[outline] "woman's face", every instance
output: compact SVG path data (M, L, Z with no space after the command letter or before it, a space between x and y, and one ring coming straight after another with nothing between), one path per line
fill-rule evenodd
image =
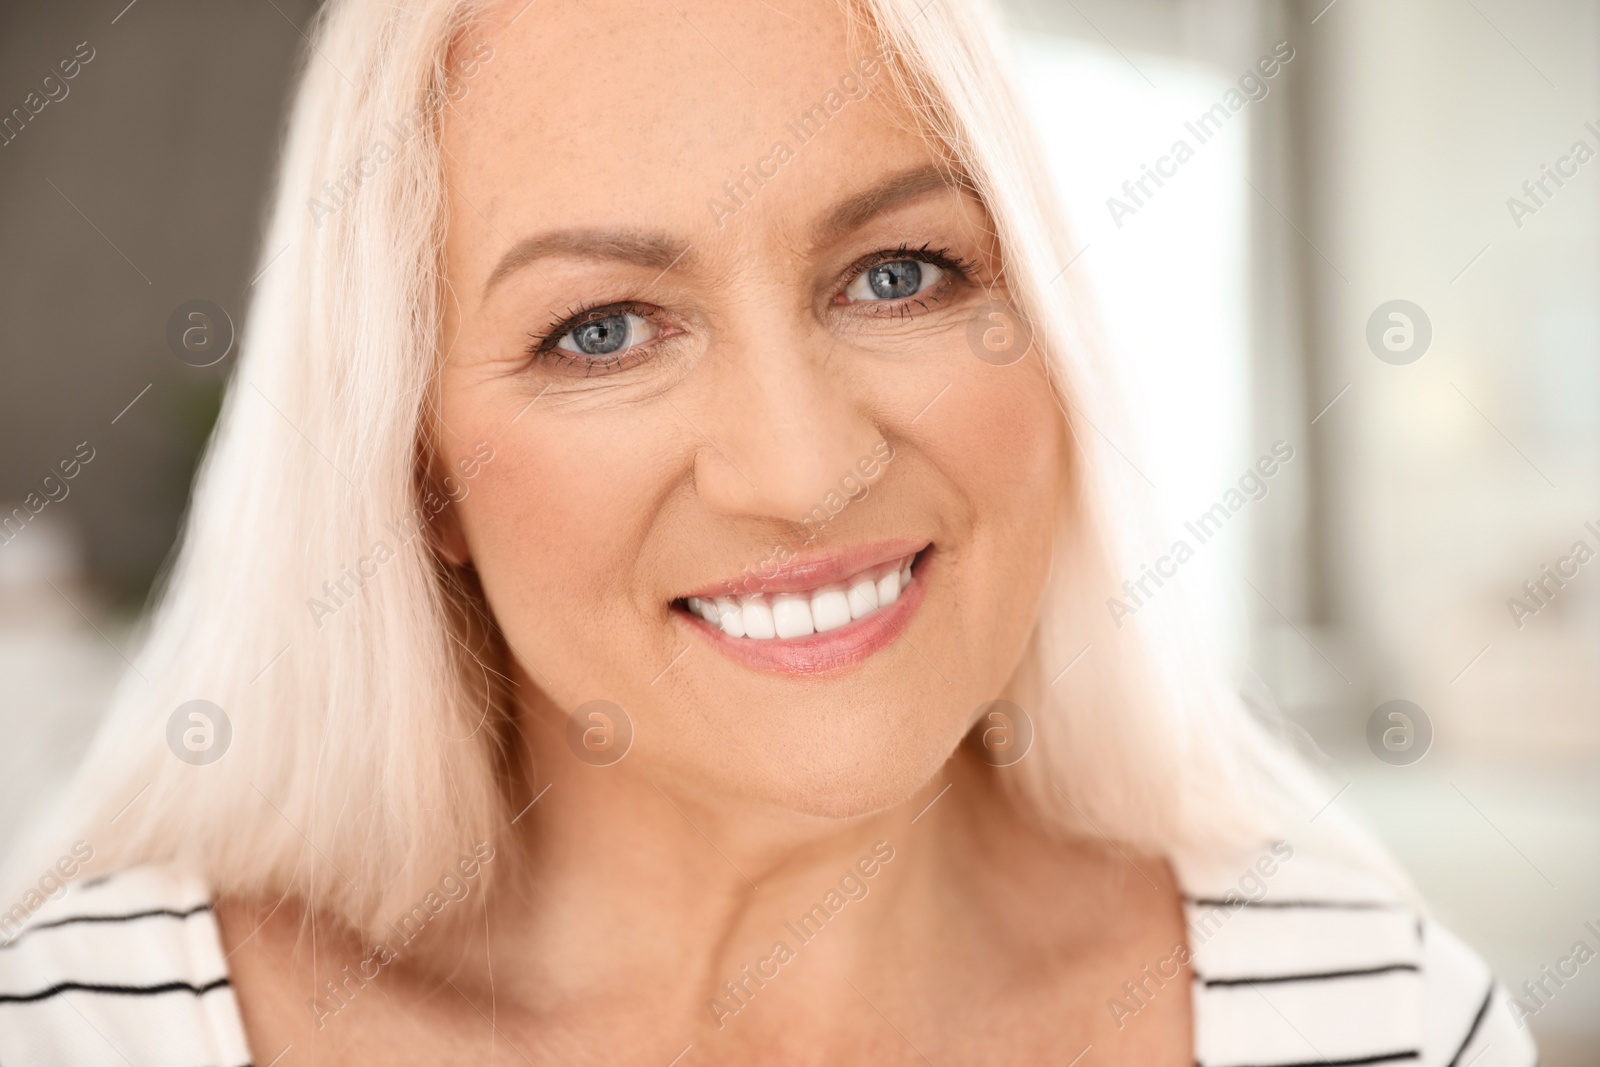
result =
M955 186L897 98L870 32L852 46L834 0L686 0L652 5L625 0L515 0L490 13L482 41L442 129L448 182L447 301L438 462L450 470L493 447L443 528L448 554L471 561L511 650L525 711L565 731L565 713L597 698L624 708L635 732L627 766L650 777L759 805L833 817L867 812L904 799L939 771L982 704L1001 695L1027 643L1046 575L1065 463L1061 426L1038 350L996 356L1000 261L984 205Z

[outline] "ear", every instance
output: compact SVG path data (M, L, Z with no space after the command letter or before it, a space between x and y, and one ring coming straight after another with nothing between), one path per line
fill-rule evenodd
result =
M470 562L470 555L461 523L457 502L444 498L449 502L430 519L431 540L437 554L446 562L458 568ZM430 491L443 497L436 487Z
M439 456L418 459L418 489L427 519L430 545L438 557L448 564L459 567L469 564L471 559L459 512L459 501L465 498L459 479L449 476L449 467Z

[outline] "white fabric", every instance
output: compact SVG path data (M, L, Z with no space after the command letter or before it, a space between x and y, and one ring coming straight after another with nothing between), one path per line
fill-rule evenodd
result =
M1191 954L1197 1067L1337 1067L1341 1065L1395 1063L1440 1067L1531 1067L1538 1062L1531 1036L1515 1024L1504 989L1495 984L1487 966L1455 937L1400 902L1377 881L1299 853L1280 843L1249 857L1176 865L1185 892Z
M0 1064L88 1067L167 1067L238 1067L250 1060L206 887L199 879L168 868L138 868L74 887L36 911L25 928L0 948Z

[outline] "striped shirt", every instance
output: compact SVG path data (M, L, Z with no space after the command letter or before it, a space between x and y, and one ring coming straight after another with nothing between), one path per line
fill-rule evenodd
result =
M0 1064L33 1067L88 1067L136 1064L143 1067L236 1067L251 1062L206 884L197 877L167 867L141 867L77 884L36 910L27 925L0 948Z
M1388 1063L1443 1067L1534 1067L1538 1060L1531 1037L1514 1019L1507 994L1483 962L1450 932L1397 900L1393 892L1377 880L1300 853L1281 842L1253 857L1229 862L1175 864L1185 897L1197 1067L1330 1067Z
M1188 924L1188 942L1131 977L1108 1005L1115 1017L1136 1015L1190 964L1196 1067L1319 1067L1395 1063L1440 1067L1533 1067L1537 1062L1531 1038L1512 1019L1507 996L1481 961L1457 939L1360 875L1295 854L1283 845L1236 863L1176 863ZM206 885L201 879L170 867L141 867L82 883L39 908L19 934L0 947L0 1064L40 1067L238 1067L251 1061Z

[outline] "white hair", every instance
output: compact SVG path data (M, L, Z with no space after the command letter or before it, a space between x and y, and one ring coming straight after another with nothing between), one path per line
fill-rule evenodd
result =
M444 187L437 135L453 45L480 11L464 0L329 0L320 13L294 103L253 300L221 417L203 461L176 557L147 621L140 652L57 817L25 856L82 836L107 866L172 859L196 865L219 891L295 894L365 930L416 899L469 843L495 836L511 815L512 708L492 669L503 652L478 594L435 555L426 533L399 538L394 523L432 510L425 468L439 355ZM1147 542L1143 486L1106 442L1133 448L1089 310L1061 274L1069 244L1007 79L998 17L981 0L853 0L854 23L890 43L897 81L929 135L986 204L999 236L1011 299L1031 322L1070 435L1072 479L1041 617L1012 695L1036 725L1035 751L1003 773L1047 825L1158 855L1216 854L1293 833L1328 795L1284 744L1242 705L1176 587L1134 624L1114 627L1104 604ZM232 747L217 764L191 767L167 749L168 720L181 703L212 700L232 722ZM327 581L337 586L380 539L394 555L331 615L307 609ZM16 878L33 877L19 855Z

